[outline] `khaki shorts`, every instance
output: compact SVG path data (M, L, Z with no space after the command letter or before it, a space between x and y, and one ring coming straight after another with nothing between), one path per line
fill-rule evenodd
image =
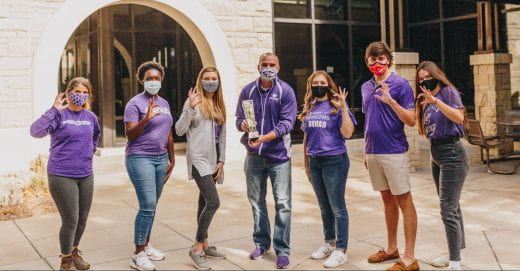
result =
M409 159L407 153L403 153L399 154L367 154L367 165L372 185L374 191L382 191L389 190L394 195L401 195L411 191L411 185L409 173Z

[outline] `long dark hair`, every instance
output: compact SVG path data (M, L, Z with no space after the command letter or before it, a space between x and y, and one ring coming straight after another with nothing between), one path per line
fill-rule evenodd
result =
M452 83L448 79L444 72L432 61L422 61L417 67L416 73L415 90L416 110L418 125L419 135L425 135L424 118L424 113L425 109L420 104L421 101L418 97L422 92L419 86L419 82L418 75L420 70L424 70L428 72L431 77L438 80L441 88L447 86L452 87L456 92L456 89Z

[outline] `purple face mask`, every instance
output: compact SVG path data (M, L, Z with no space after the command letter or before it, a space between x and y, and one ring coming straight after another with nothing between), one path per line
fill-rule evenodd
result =
M82 106L87 102L89 95L90 94L77 93L71 92L69 95L69 99L71 103L76 105L78 106Z

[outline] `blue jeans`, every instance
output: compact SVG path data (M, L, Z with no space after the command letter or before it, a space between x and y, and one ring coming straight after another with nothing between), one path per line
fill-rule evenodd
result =
M134 245L145 245L148 237L151 233L153 223L157 204L163 188L164 180L169 162L168 153L160 155L130 155L126 157L125 162L128 174L136 191L139 204L139 210L135 220Z
M445 231L448 244L450 261L460 261L461 257L461 249L465 248L465 239L463 219L459 201L465 180L469 170L469 164L467 154L461 142L457 142L431 147L432 165L432 174L440 201L440 213L445 227Z
M270 248L271 243L269 218L265 200L267 187L267 178L270 178L272 186L276 212L273 241L276 254L280 256L290 256L290 250L291 210L291 164L290 160L282 163L272 163L265 158L248 152L245 162L244 169L246 177L248 198L252 207L254 224L253 240L257 247L267 250Z
M347 153L335 156L317 156L319 157L308 156L309 168L312 186L316 195L320 207L323 226L323 232L327 243L335 242L337 250L346 250L348 242L349 221L348 212L346 207L345 198L346 184L349 167L349 158Z

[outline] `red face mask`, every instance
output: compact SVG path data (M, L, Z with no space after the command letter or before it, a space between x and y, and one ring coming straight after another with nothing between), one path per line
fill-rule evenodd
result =
M369 65L369 69L374 75L379 76L383 75L387 70L388 66L387 64L381 64L378 62L377 62L370 66Z

